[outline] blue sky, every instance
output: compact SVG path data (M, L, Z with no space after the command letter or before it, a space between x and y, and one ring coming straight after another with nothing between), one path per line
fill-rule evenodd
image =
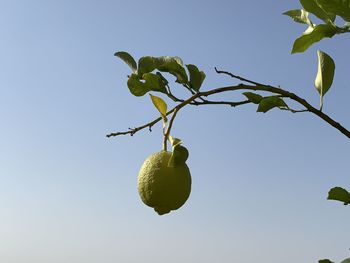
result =
M113 56L115 51L126 50L137 58L146 55L178 55L187 63L197 64L208 75L202 90L233 84L233 80L215 73L214 66L266 84L278 85L307 99L314 105L318 105L318 96L313 84L316 71L316 50L321 49L333 57L337 66L334 86L325 97L324 111L348 128L350 123L347 107L350 90L348 86L349 36L339 36L316 45L303 54L290 55L292 42L305 28L282 15L284 11L299 7L298 1L46 1L2 0L0 4L0 115L1 119L0 142L0 261L6 263L49 263L176 262L233 262L248 263L265 261L272 263L316 262L320 258L339 260L349 256L348 210L339 203L326 200L328 190L337 184L349 189L349 139L312 114L293 114L274 110L267 114L256 113L253 105L237 108L207 106L187 108L179 112L172 135L182 138L190 152L189 164L193 180L192 193L187 203L179 210L161 217L142 203L137 194L136 181L138 171L146 156L161 149L161 125L155 126L152 133L143 130L133 137L105 138L106 133L123 130L148 122L158 115L148 97L136 98L129 93L126 84L129 68ZM227 94L225 98L234 100L241 98L239 94Z

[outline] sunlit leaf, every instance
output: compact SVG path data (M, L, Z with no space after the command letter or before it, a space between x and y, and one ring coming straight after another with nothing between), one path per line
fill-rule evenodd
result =
M176 82L183 84L187 84L188 82L188 77L182 63L182 61L180 58L176 57L163 56L163 57L156 58L156 66L158 70L163 72L167 72L173 75L177 78Z
M334 200L342 202L346 205L350 204L350 193L346 190L340 187L335 187L331 189L330 190L328 194L328 198L326 199L333 200Z
M187 159L188 159L189 153L186 147L182 146L181 143L179 143L172 147L172 153L168 163L168 166L171 167L182 165L184 165Z
M137 70L137 67L136 62L130 54L126 52L122 51L118 52L117 51L114 55L122 60L132 69L132 70L134 74Z
M151 72L156 68L155 59L154 57L148 56L143 56L145 57L141 57L138 62L138 74L141 78L143 75L143 74Z
M336 27L332 25L328 24L322 24L314 27L309 27L309 28L302 36L295 40L292 50L292 53L303 52L308 49L311 45L319 41L324 38L331 38L337 31Z
M149 90L163 92L161 93L166 93L165 83L164 82L162 78L158 74L150 73L146 73L141 77L145 80L146 86L147 86Z
M138 96L142 96L148 92L151 91L155 91L159 92L166 93L165 83L163 81L159 75L151 73L146 73L142 75L142 79L136 74L132 74L129 78L127 84L130 91L133 95Z
M258 107L257 112L261 112L265 113L270 110L276 107L287 107L287 105L283 100L282 98L275 96L271 96L267 97L264 97L260 102Z
M198 70L197 66L190 64L188 65L186 65L190 75L190 87L196 91L200 91L199 90L206 76L204 72Z
M283 13L283 14L288 16L292 18L295 22L306 24L310 26L314 26L308 17L308 12L302 9L293 9L295 10L290 10Z
M167 105L163 99L159 97L155 96L151 94L150 95L151 99L154 105L157 109L161 115L163 119L166 119L167 107Z
M323 52L318 50L317 52L318 58L318 69L315 81L315 86L320 95L320 107L322 110L323 102L323 98L324 96L330 88L332 84L334 76L335 68L335 64L332 58L327 54Z
M177 138L175 138L169 135L168 138L172 146L174 146L178 144L182 143L181 139Z
M258 104L260 103L263 98L264 97L260 95L252 92L243 92L243 95L247 97L247 99L253 103Z
M312 13L320 19L327 23L328 23L329 19L330 21L334 21L335 20L335 16L331 14L329 14L324 10L323 10L317 2L319 1L317 0L300 0L300 2L304 9L309 12Z
M317 0L317 2L322 9L331 14L340 16L341 17L346 21L350 21L350 1L348 0Z
M339 263L350 263L350 258L348 258L344 260Z
M147 93L151 89L147 85L146 83L141 81L137 74L132 74L129 78L127 82L127 85L131 93L136 96L142 96Z

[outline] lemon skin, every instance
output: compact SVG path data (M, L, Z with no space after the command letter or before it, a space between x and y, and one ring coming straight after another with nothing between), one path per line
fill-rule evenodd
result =
M160 151L149 156L144 162L140 170L138 177L138 191L143 203L153 208L160 215L168 213L172 210L175 210L181 207L187 200L191 191L191 177L189 169L186 163L179 164L172 167L168 165L172 152Z

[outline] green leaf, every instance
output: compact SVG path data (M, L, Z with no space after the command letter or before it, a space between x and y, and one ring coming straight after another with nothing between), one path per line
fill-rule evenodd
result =
M165 63L174 61L175 62L181 66L183 67L183 62L181 58L176 56L161 56L156 59L159 66L160 65L165 64Z
M177 57L174 57L164 56L162 57L156 58L156 66L158 70L163 72L167 72L173 75L177 78L176 82L183 84L187 84L188 82L188 77L187 75L181 59Z
M314 26L308 17L308 12L302 9L293 9L295 10L290 10L283 13L283 14L288 16L292 18L295 22L306 24L310 26Z
M168 138L172 146L174 146L178 144L181 144L182 143L181 139L172 137L173 136L169 135Z
M320 107L322 110L323 102L323 98L326 93L330 88L332 84L334 76L335 68L335 64L332 58L327 54L323 52L318 50L317 52L318 58L318 69L315 81L315 86L320 95Z
M137 70L137 67L136 62L130 54L126 52L122 51L114 53L114 56L118 57L122 60L132 69L132 70L134 74Z
M286 103L284 102L282 98L275 96L271 96L267 97L264 97L260 102L258 107L257 112L261 112L265 113L270 110L276 107L288 107Z
M142 78L143 74L151 72L156 68L155 58L150 56L143 56L145 57L141 57L138 62L138 74L140 78L141 76Z
M151 99L154 105L157 109L161 115L164 120L166 120L167 106L167 105L163 99L159 97L155 96L151 94L150 95Z
M304 9L309 12L312 13L320 19L327 23L329 22L329 20L333 22L335 20L335 16L331 14L329 14L324 10L322 9L318 3L318 0L300 0L300 2Z
M159 92L166 93L166 91L165 84L160 76L156 74L150 73L146 73L142 75L143 79L142 79L136 74L132 74L129 78L127 84L130 91L133 95L138 96L142 96L148 92L151 91L155 91Z
M350 263L350 258L348 258L344 260L339 263Z
M350 1L348 0L317 0L317 2L321 8L327 12L327 13L340 16L341 17L346 21L350 21Z
M300 37L295 40L291 53L303 52L308 49L311 45L317 42L326 37L331 38L337 31L336 27L332 25L328 24L323 24L313 27L309 27L309 29L305 31L305 33Z
M198 92L206 76L204 72L198 70L197 66L191 64L187 64L189 65L186 65L190 75L190 87L193 89Z
M244 92L243 95L247 97L248 100L255 104L259 104L263 98L261 95L251 92Z
M333 263L335 262L328 260L330 259L324 259L317 261L320 263Z
M127 85L131 93L136 96L142 96L147 93L150 89L148 85L144 82L141 81L137 74L132 74L129 78L127 82Z
M166 85L163 80L162 77L157 74L151 73L146 73L141 77L145 80L146 86L147 86L149 90L156 91L164 93L168 92L166 90L165 84Z
M181 143L177 143L176 145L172 147L172 153L168 163L168 166L171 167L184 165L187 159L188 159L189 153L186 147L182 146Z
M350 193L346 190L340 187L335 187L331 189L330 190L328 193L328 200L334 200L342 202L346 205L350 204Z

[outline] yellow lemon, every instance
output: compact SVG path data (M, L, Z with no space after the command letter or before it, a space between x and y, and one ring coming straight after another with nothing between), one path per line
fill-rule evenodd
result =
M138 192L143 202L147 205L153 208L160 215L168 213L172 210L175 210L181 207L189 197L191 189L191 177L189 169L185 162L169 162L173 152L161 151L149 156L144 162L140 170L138 177Z

